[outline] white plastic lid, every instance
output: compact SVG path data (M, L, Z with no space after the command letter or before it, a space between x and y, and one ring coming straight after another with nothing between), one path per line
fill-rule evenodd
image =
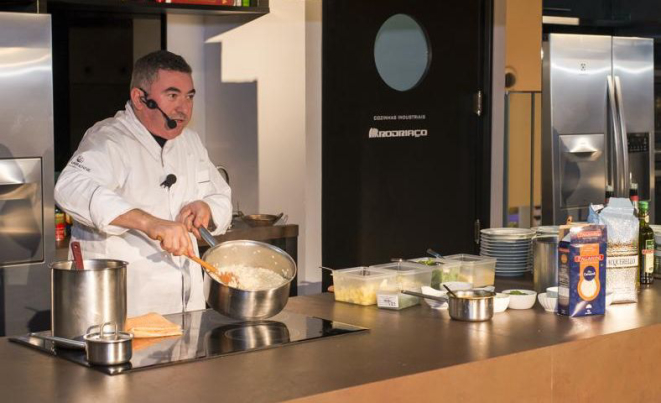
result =
M349 268L345 269L335 270L332 272L333 276L346 276L357 279L361 279L365 280L370 279L385 279L395 277L397 274L393 271L388 271L376 268L370 267L366 267L362 266L362 267Z
M377 265L371 266L369 267L372 268L390 271L396 271L400 273L414 273L426 272L431 271L434 267L416 263L404 261L399 261L395 262Z
M421 257L422 258L418 258L412 259L409 261L422 265L429 267L433 269L446 268L456 267L461 265L461 261L457 260L452 260L444 258ZM438 264L429 264L423 263L426 261L437 263Z

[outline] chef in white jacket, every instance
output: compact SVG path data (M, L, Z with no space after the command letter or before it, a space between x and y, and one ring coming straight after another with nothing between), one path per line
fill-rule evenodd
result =
M145 56L136 62L131 80L130 99L125 108L113 117L97 123L86 132L77 150L60 176L55 189L56 203L74 218L72 240L79 240L85 259L115 259L128 261L128 316L134 316L154 312L165 314L204 308L201 267L182 255L188 253L197 254L196 239L200 225L210 229L214 235L224 232L231 220L230 189L212 163L197 133L185 127L191 119L195 92L190 67L182 57L166 51L158 51Z

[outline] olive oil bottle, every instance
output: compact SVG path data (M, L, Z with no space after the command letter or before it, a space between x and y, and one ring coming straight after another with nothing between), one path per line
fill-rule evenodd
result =
M654 251L655 247L654 238L654 233L649 225L648 202L646 201L641 201L638 203L640 224L639 229L639 254L640 276L640 284L652 284L654 280Z

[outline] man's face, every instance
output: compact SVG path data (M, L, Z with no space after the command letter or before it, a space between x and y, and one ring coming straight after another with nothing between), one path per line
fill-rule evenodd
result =
M169 129L165 118L158 109L149 109L141 98L146 95L138 89L133 87L131 95L136 114L145 127L153 134L169 140L178 137L191 119L193 107L193 99L195 92L191 75L186 73L166 70L160 70L158 75L149 88L143 88L149 94L148 98L154 100L165 114L178 123L175 129Z

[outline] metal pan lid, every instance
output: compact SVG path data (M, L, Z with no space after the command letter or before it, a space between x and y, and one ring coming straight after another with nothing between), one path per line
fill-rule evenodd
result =
M98 329L97 333L91 331L83 336L84 340L96 343L108 343L106 344L121 343L133 339L133 334L119 330L116 324L107 322L102 325L97 325L92 327L91 329ZM112 331L106 331L106 327L112 329Z

